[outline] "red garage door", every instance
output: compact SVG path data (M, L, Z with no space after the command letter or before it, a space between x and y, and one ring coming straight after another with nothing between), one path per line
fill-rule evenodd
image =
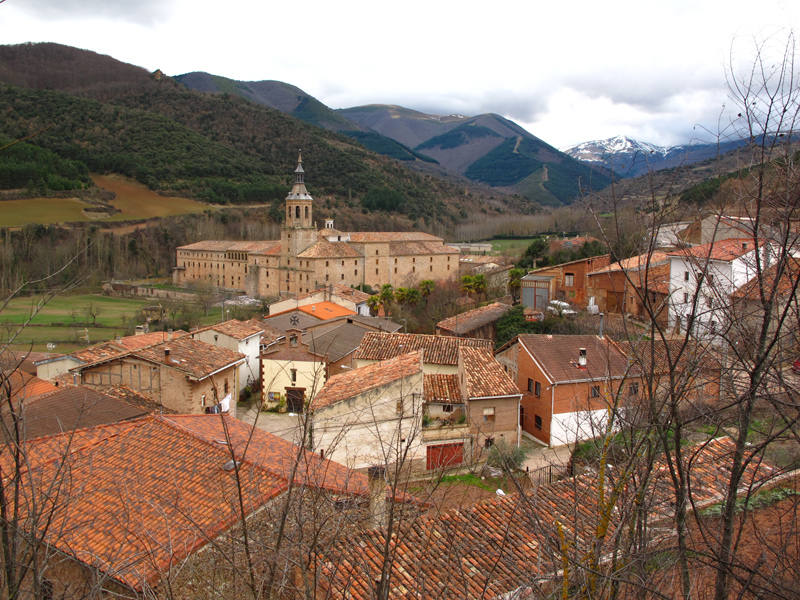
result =
M436 445L427 447L427 470L433 470L443 467L452 467L463 463L463 442L457 443Z

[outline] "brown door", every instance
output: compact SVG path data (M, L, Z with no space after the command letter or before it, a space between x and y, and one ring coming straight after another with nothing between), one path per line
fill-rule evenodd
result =
M431 471L438 468L455 466L463 463L463 442L457 443L436 445L427 447L427 455L426 468Z
M304 410L304 404L305 388L294 388L286 387L287 403L287 411L294 413L302 413Z

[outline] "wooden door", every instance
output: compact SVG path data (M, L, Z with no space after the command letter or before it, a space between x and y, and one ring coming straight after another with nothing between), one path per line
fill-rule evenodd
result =
M463 463L463 442L455 443L435 445L427 447L426 466L427 470L432 470L456 466Z

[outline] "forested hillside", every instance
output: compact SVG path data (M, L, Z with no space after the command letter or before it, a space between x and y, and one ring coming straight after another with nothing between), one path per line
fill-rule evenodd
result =
M151 76L141 69L89 52L50 43L0 47L0 81L7 84L0 89L1 134L13 139L39 132L30 143L99 172L118 172L136 178L152 188L187 195L215 202L266 202L284 194L299 148L303 149L311 192L319 198L332 196L352 207L373 188L392 188L404 197L398 210L413 220L451 221L482 204L479 191L407 170L394 160L372 153L349 138L311 126L280 112L230 95L209 95L190 91L157 72Z

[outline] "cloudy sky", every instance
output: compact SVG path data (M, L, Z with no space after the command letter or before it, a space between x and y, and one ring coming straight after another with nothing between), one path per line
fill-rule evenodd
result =
M660 145L712 139L702 128L716 131L726 97L725 72L732 50L736 60L745 65L752 57L754 40L785 39L790 28L800 32L800 2L796 0L586 1L547 2L494 0L481 2L440 0L391 2L367 1L142 0L6 0L0 4L0 38L5 44L50 41L92 50L152 70L159 68L170 76L200 70L245 81L273 79L297 85L334 109L370 103L391 103L438 114L499 112L560 149L582 141L624 134Z

